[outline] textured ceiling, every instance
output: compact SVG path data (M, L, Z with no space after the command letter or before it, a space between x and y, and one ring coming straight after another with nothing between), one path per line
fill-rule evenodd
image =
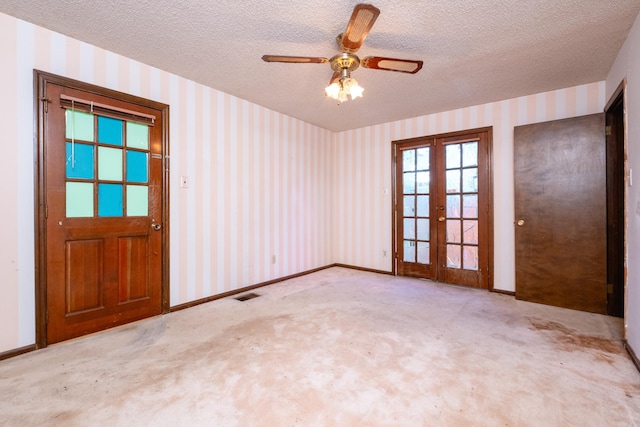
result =
M415 0L411 1L383 0L372 1L382 12L358 54L424 60L424 68L416 75L360 68L351 73L365 89L364 98L340 104L324 96L324 89L332 74L329 64L297 64L265 63L260 59L263 54L331 57L338 52L334 38L344 30L357 1L319 0L206 1L186 0L121 0L99 1L75 0L0 0L0 11L173 73L330 130L339 131L597 81L604 79L640 9L640 0Z

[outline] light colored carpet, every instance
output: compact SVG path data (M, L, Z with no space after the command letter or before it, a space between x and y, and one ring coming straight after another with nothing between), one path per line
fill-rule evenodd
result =
M640 375L622 347L622 323L620 319L518 301L511 297L478 290L340 268L333 268L256 290L262 296L243 302L227 298L49 347L0 362L0 425L13 426L63 425L70 426L466 426L640 426Z

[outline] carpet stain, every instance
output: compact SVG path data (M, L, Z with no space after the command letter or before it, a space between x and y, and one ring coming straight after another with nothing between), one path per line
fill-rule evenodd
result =
M552 338L555 344L559 346L561 350L568 351L579 351L587 349L596 350L611 354L624 355L625 351L621 342L611 339L577 333L577 331L557 322L551 321L541 321L530 319L531 324L535 330L548 331L552 333ZM602 356L601 360L609 363L613 363L613 359Z

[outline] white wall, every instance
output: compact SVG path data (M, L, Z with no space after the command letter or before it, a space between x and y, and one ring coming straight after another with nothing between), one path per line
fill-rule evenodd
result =
M626 79L627 83L625 100L626 104L627 139L627 166L633 173L633 183L627 178L626 194L627 198L626 205L627 227L626 231L627 251L627 266L628 270L625 307L626 311L625 318L627 338L629 344L634 350L636 354L640 356L640 15L636 20L606 79L606 95L608 101L621 82Z

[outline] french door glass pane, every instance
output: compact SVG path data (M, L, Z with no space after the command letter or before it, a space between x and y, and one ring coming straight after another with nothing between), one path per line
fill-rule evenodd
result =
M415 181L416 177L414 172L408 172L410 173L405 172L403 175L403 190L404 194L414 194L415 192L415 185L416 187Z
M404 218L404 238L407 239L415 239L415 219L411 218Z
M417 197L417 210L416 215L422 217L429 217L429 196L427 195L422 195Z
M452 268L461 268L462 264L461 255L461 249L460 245L447 244L447 267Z
M404 262L411 262L415 263L416 261L416 250L415 241L405 240L404 243L403 252L404 256L403 259Z
M460 232L461 221L457 220L447 220L446 227L446 234L448 243L461 243L461 230Z
M446 173L446 193L460 193L460 169L455 169L453 170L448 170Z
M463 218L478 218L478 194L464 194L463 197Z
M417 220L417 239L420 240L426 241L430 239L429 231L429 220L427 219L420 218L418 219Z
M460 218L460 195L447 195L446 200L446 206L447 218Z
M406 195L402 198L404 199L403 214L405 216L414 216L415 214L415 201L416 197L414 196L406 196Z
M415 171L415 150L405 150L407 151L403 151L403 171L407 172L408 171Z
M463 220L463 242L466 244L473 244L478 245L478 220Z
M467 270L478 270L478 246L464 246L463 263L463 268Z
M429 264L430 262L430 246L429 242L418 242L417 245L417 262L423 264Z
M478 162L478 142L469 142L463 144L462 149L462 166L465 167L473 166L477 166Z
M416 161L416 170L429 170L430 166L429 153L430 149L429 147L425 147L416 150L417 154Z
M470 168L468 169L463 169L463 184L462 188L463 192L478 192L478 168Z
M416 174L417 184L417 193L423 193L421 194L429 193L429 190L430 176L429 172L419 172Z
M460 168L460 144L450 144L445 146L446 162L446 169L456 168Z

